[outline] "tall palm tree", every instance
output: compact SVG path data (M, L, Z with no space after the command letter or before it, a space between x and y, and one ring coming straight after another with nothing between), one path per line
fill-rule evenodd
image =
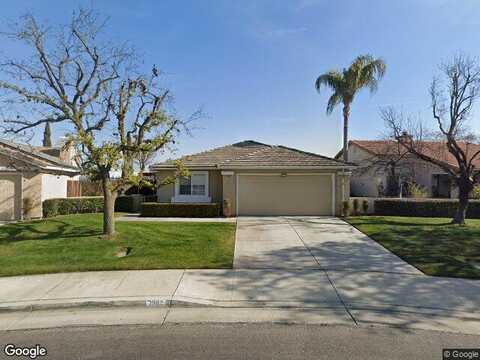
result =
M328 101L326 112L330 115L338 103L343 103L344 136L343 134L343 157L344 161L348 161L348 127L351 105L357 92L363 88L369 88L371 93L375 92L378 86L378 82L383 76L385 72L386 66L383 60L379 58L375 59L370 55L362 55L357 57L349 67L340 71L336 70L332 70L319 76L315 83L316 90L319 92L323 86L330 88L333 92Z

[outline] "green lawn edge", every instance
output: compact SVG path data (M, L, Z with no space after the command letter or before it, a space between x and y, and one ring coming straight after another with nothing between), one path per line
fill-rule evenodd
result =
M343 219L378 243L427 275L434 276L473 279L480 279L480 268L474 265L480 263L480 220L474 219L469 219L466 226L451 225L451 219L443 218L411 217L377 216L356 216Z

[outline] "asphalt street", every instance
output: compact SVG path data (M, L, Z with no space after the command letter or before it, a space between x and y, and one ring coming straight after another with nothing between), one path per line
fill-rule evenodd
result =
M37 344L47 349L47 355L37 359L100 359L104 360L149 359L326 359L442 359L442 349L456 347L470 348L480 347L480 336L433 331L411 330L387 327L361 327L334 325L326 326L308 325L254 324L192 324L190 325L157 325L74 327L32 330L5 331L0 333L0 341L2 348L1 358L19 359L22 357L7 357L4 353L4 346L9 343L18 346L33 346Z

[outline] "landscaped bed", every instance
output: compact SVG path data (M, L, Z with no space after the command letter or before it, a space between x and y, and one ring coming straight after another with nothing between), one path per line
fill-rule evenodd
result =
M400 217L365 216L363 217L350 217L346 220L351 224L412 265L429 275L452 277L459 277L475 279L480 279L480 220L467 220L467 226L450 225L451 219L446 218Z
M235 224L230 223L158 222L116 222L117 235L112 239L106 239L101 235L102 221L102 214L77 214L30 222L5 225L0 227L0 276L45 273L103 270L197 268L231 268L233 261ZM117 258L128 248L130 252L127 256Z

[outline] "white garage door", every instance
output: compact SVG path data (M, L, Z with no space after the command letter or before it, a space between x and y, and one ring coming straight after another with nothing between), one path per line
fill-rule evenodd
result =
M0 175L0 221L7 221L14 220L14 206L15 196L14 183L10 176L4 176Z
M333 178L332 174L287 174L284 177L280 174L270 174L266 175L252 174L239 174L237 178L237 207L238 215L264 216L291 215L333 215Z

